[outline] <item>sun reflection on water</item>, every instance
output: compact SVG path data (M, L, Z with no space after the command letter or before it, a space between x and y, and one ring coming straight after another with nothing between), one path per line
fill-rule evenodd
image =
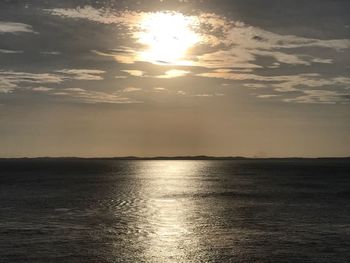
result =
M193 248L194 242L188 218L193 214L191 203L188 199L180 197L195 186L191 185L192 180L189 179L197 174L199 167L198 163L189 161L163 161L161 162L144 162L140 170L143 174L142 176L147 178L148 184L144 186L144 191L150 191L152 197L148 201L148 209L155 212L151 214L147 214L145 220L152 225L152 233L148 242L149 246L146 250L146 258L151 262L179 262L175 260L184 260L189 256L185 254L190 250L186 249L191 239L191 245Z

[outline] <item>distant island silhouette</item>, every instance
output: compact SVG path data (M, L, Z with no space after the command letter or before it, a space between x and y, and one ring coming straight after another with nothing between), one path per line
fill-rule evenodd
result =
M133 156L111 157L26 157L4 158L0 158L0 160L19 159L23 160L27 159L46 160L54 159L69 160L111 160L324 160L341 159L339 160L349 159L350 161L350 157L253 157L231 156L224 156L218 157L212 156L200 155L198 156L163 156L145 157Z

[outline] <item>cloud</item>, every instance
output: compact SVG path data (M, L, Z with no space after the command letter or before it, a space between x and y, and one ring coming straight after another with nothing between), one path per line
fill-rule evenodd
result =
M11 92L15 89L20 87L24 84L25 85L40 84L51 84L56 83L54 84L60 83L64 81L63 77L55 74L47 73L30 73L24 72L4 71L0 71L0 92L5 93Z
M252 54L265 57L270 57L274 59L280 63L277 65L281 65L281 63L293 65L311 65L311 63L317 60L318 62L319 63L323 61L322 59L317 59L309 56L294 54L289 54L281 52L273 51L268 51L254 50L256 51L252 51ZM278 64L274 64L275 66Z
M164 75L159 75L155 77L158 78L165 78L163 79L175 78L182 77L187 75L191 72L189 71L182 70L172 69L174 70L170 70L166 71Z
M35 87L31 89L34 91L43 92L47 92L55 89L51 88L41 86L38 86L40 87Z
M146 62L155 64L179 66L184 64L188 68L194 68L191 72L201 72L194 77L204 77L225 80L225 82L241 82L245 87L271 89L274 94L257 94L265 98L273 96L285 101L283 93L287 93L289 102L297 102L302 100L323 103L321 99L316 99L316 93L304 94L298 99L289 97L309 89L330 91L329 95L324 92L322 98L339 102L348 98L346 94L339 97L331 92L340 92L350 86L350 78L343 75L335 76L331 75L335 68L340 68L344 66L338 64L340 60L348 57L350 46L350 39L320 39L289 34L282 34L247 24L241 21L236 21L211 13L201 13L187 17L191 28L201 39L188 52L185 59L177 64L154 62L141 55L150 47L140 44L139 38L144 29L139 21L153 13L130 11L118 11L107 8L94 8L90 6L80 7L81 8L55 9L45 10L53 15L66 19L81 19L96 23L107 25L113 25L120 30L122 37L129 41L129 47L123 46L104 51L92 50L95 55L112 57L118 63L139 65L135 62ZM144 72L137 69L123 71L132 76L141 77L152 77L164 79L188 76L191 71L179 70L169 70L162 75L150 76ZM115 78L123 78L122 75ZM315 72L308 74L304 72Z
M350 48L350 39L337 39L323 40L311 38L300 37L293 35L283 35L275 33L237 21L232 21L214 14L203 14L199 16L199 28L209 28L212 30L201 30L202 36L204 40L204 44L210 45L216 51L197 57L198 61L194 64L212 68L226 67L235 68L261 68L262 66L257 63L258 57L269 57L274 59L272 66L275 68L281 66L281 64L298 65L305 65L310 66L314 63L325 63L329 64L334 62L334 58L317 57L308 53L306 48L311 47L326 48L338 51L345 50ZM220 32L215 34L211 32ZM304 51L300 50L304 47Z
M122 70L120 71L125 72L132 76L141 77L145 75L145 72L140 70Z
M267 88L268 86L266 84L256 83L245 83L244 86L250 88L256 89L263 88Z
M267 99L270 98L278 97L281 95L271 94L261 94L263 95L259 95L256 97L261 98Z
M233 21L214 14L201 14L199 17L200 24L212 29L211 31L217 32L221 35L214 35L215 38L208 37L207 40L209 42L214 46L221 44L228 46L234 45L240 47L250 50L258 50L287 49L306 47L320 47L341 50L350 48L350 39L340 39L322 40L318 39L301 37L293 35L283 35L272 32L246 24L240 21ZM206 36L211 35L206 32L202 32Z
M5 78L0 78L0 93L8 93L12 91L18 87L16 83L13 81L9 80ZM1 72L0 74L1 76Z
M155 87L152 89L156 92L162 92L167 91L167 89L163 87Z
M0 21L0 34L10 33L14 34L21 33L36 33L30 25L21 23L10 22Z
M249 88L270 88L279 93L298 92L306 92L307 94L301 97L282 100L288 102L299 102L303 101L304 103L308 102L319 103L331 103L332 99L336 102L340 101L340 97L336 94L342 89L346 90L347 87L350 86L350 78L342 76L323 78L320 74L316 73L289 75L271 76L267 76L252 74L245 74L232 72L228 71L229 72L214 72L197 74L199 76L213 78L221 78L229 80L241 81L245 82L249 81L253 81L256 83L244 83L243 85ZM316 90L305 90L305 88L320 88L325 87L325 90L314 92ZM347 97L342 97L341 101L347 100ZM325 98L323 102L322 98ZM333 90L326 90L331 89Z
M104 72L106 71L91 69L65 69L61 70L57 70L56 72L65 74L70 76L67 78L78 80L103 80L103 77L99 75L106 73Z
M105 73L105 71L98 70L82 69L64 69L62 70L58 70L53 73L30 73L26 72L4 71L0 71L0 93L8 93L18 88L26 87L31 86L34 84L58 84L68 80L102 80L101 74Z
M130 92L134 92L142 90L141 88L132 87L128 87L124 89L123 88L123 92L127 92L126 93Z
M111 57L116 61L123 64L132 64L136 62L137 61L136 57L137 57L136 51L135 51L128 47L119 47L118 49L114 49L110 50L104 52L96 50L91 50L91 52L95 54L100 56Z
M83 19L88 20L94 22L105 24L122 24L131 26L136 25L144 13L143 12L123 11L117 11L106 8L102 8L98 9L90 6L83 6L85 7L69 8L64 9L64 8L45 9L43 10L53 15L59 16L64 18Z
M167 71L162 75L147 75L145 71L137 70L120 70L123 72L127 73L131 76L139 77L156 78L167 79L181 77L185 76L192 72L183 70L172 69ZM115 78L125 78L125 76L118 76Z
M60 55L63 53L56 51L41 51L40 53L44 55Z
M20 88L29 88L33 91L38 92L47 92L55 90L50 87L40 86L43 84L59 84L65 81L72 80L100 80L104 79L99 75L104 73L104 71L98 70L76 69L64 69L55 71L55 73L32 73L8 71L0 71L0 93L6 93L13 92L13 90ZM67 100L78 102L91 103L95 104L98 103L122 104L137 103L142 103L140 101L122 96L122 92L114 92L111 93L99 91L85 90L86 89L72 87L63 89L61 91L48 93L51 95L63 97ZM124 90L123 92L130 92L142 89L130 88ZM31 87L34 85L39 85L35 87Z
M85 90L81 88L67 88L63 90L67 91L80 92L85 92Z
M0 53L7 54L19 54L24 52L21 50L14 50L0 49Z
M297 54L289 52L289 50L311 47L325 48L337 50L344 50L350 48L350 39L320 39L301 37L293 35L283 35L252 26L240 21L234 21L215 14L206 13L202 13L197 16L187 16L190 25L193 29L200 37L198 44L210 47L215 50L213 52L194 55L185 63L194 66L198 66L212 68L229 67L244 68L259 68L262 66L255 63L259 57L270 57L279 63L295 65L312 65L312 63L332 63L334 58L316 57L306 53L307 51ZM141 20L151 14L146 12L126 11L118 11L106 8L94 8L90 6L86 6L73 9L64 9L58 8L44 10L52 14L63 18L78 19L82 19L97 23L106 24L114 24L125 27L129 33L127 35L138 43L138 38L143 31ZM145 50L122 47L111 52L104 52L93 50L95 54L106 56L113 56L118 62L123 63L131 64L137 61L143 61L148 60L139 55ZM277 67L277 63L271 66Z
M340 103L349 104L350 102L350 93L341 93L336 91L322 90L305 90L303 95L295 98L292 98L284 99L285 102L307 103L313 104L317 103L318 104L331 104Z
M197 57L197 61L193 63L196 66L218 69L216 68L223 68L227 67L232 68L238 68L251 69L260 68L262 67L253 63L257 58L252 53L247 51L243 49L241 50L236 50L232 49L230 50L221 50L210 53L205 54Z
M190 96L193 97L201 97L205 98L214 97L221 97L226 95L222 93L203 93L201 94L195 94Z
M212 72L206 73L197 74L197 76L213 78L220 78L229 80L244 81L258 81L264 83L245 83L244 86L255 88L274 87L276 91L282 91L286 92L298 90L300 86L315 87L338 85L343 86L350 85L350 78L346 77L336 77L322 78L320 74L316 73L289 75L267 76L252 74L246 74L231 72Z
M84 103L95 104L103 103L108 104L124 104L139 103L143 103L140 101L138 101L121 95L121 93L117 92L108 93L106 92L86 90L78 88L74 88L70 89L65 89L65 92L59 92L52 94L58 96L63 97L67 100Z
M79 102L96 104L97 103L122 104L137 103L142 103L142 102L122 95L123 92L129 92L138 91L142 89L129 87L120 92L113 92L109 93L107 92L87 90L74 87L62 89L61 91L53 92L54 88L42 86L44 84L58 84L70 80L100 80L104 79L100 75L106 71L87 69L63 69L61 70L56 70L55 73L32 73L24 72L4 71L0 71L0 93L8 93L20 88L28 88L33 91L38 92L51 92L48 94L55 96L59 96L68 100ZM39 85L34 87L33 85Z
M212 97L215 95L211 94L195 94L197 95L193 95L193 97Z

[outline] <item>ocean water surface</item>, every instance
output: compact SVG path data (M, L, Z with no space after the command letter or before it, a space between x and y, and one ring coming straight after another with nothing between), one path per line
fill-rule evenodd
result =
M176 262L350 262L350 160L243 160L221 161L211 160L137 161L62 159L30 160L0 160L0 262L153 262L157 263Z

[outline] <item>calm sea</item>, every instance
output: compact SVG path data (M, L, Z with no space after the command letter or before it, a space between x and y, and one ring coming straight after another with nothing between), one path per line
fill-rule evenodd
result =
M179 262L350 262L350 160L287 160L199 161L125 161L103 160L54 160L0 160L0 262L85 262L155 262L160 263Z

